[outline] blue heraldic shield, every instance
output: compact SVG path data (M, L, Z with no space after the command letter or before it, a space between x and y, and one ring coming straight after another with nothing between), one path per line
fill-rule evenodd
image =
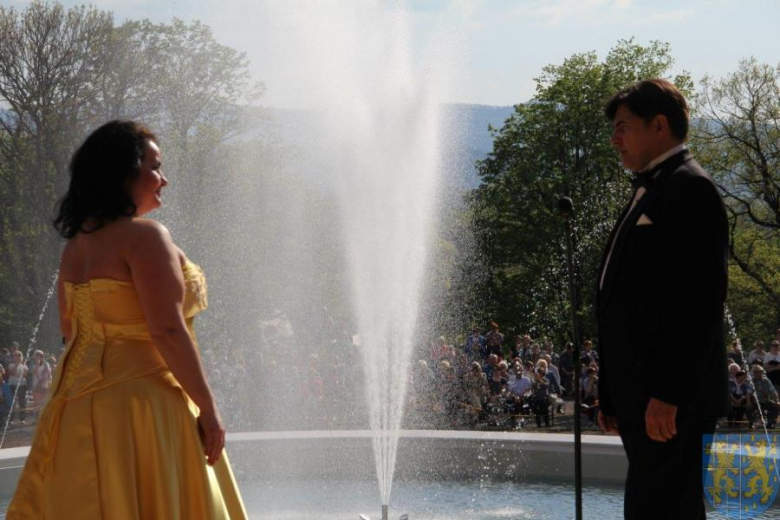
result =
M780 434L743 434L742 433L705 435L703 445L703 478L705 495L708 501L723 518L744 520L759 517L773 505L780 488L780 469L778 469L778 446L780 446Z

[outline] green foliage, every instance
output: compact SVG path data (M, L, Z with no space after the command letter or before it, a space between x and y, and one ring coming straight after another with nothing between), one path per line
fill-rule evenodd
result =
M736 325L736 333L745 338L766 339L780 322L780 212L780 70L752 59L742 60L737 71L719 80L704 78L695 105L698 118L693 126L692 144L699 160L715 179L723 194L730 218L731 279L728 303Z
M739 338L744 347L752 346L756 340L769 341L780 322L780 308L774 302L772 298L753 277L748 274L736 263L732 262L729 269L729 290L727 303L733 326L729 331L732 339ZM735 235L736 247L741 250L751 248L750 265L760 265L773 275L766 281L773 287L780 287L780 248L778 244L755 239L749 231Z
M179 198L190 192L202 198L219 182L211 172L220 172L226 161L223 151L227 142L244 129L255 112L244 109L262 93L262 85L251 83L245 56L215 41L208 27L198 22L188 24L176 19L170 24L154 24L146 20L114 24L112 13L91 7L64 8L61 4L35 2L20 11L0 6L0 238L0 336L24 342L36 322L55 271L61 243L51 225L55 202L67 189L69 156L89 132L109 119L125 118L141 120L150 125L162 140L166 174L177 181ZM204 224L197 214L193 219L177 218L184 243L196 241ZM57 337L56 313L50 313L43 327L48 338Z
M489 275L485 313L508 329L556 339L570 338L570 312L563 237L563 223L556 210L559 197L570 196L575 204L575 285L582 303L580 318L583 337L596 336L593 308L598 264L611 227L629 196L630 182L610 144L611 126L602 112L608 99L621 88L640 79L666 76L673 62L668 45L656 41L644 47L629 40L619 42L601 62L595 53L576 54L559 65L546 66L537 80L536 94L531 101L516 106L514 114L494 134L494 151L478 165L482 183L473 195L472 206ZM690 77L685 74L671 79L685 90L690 90Z

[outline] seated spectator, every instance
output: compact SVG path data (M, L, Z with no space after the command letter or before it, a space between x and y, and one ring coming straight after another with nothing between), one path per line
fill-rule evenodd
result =
M728 364L728 368L729 378L730 382L736 380L736 375L741 369L741 368L737 363L733 362L732 362Z
M734 380L729 380L731 407L731 411L728 417L728 426L733 427L745 418L750 401L752 391L747 379L747 373L739 369L735 374Z
M761 416L762 422L764 422L767 428L774 428L775 423L780 407L777 391L771 381L766 377L763 366L755 365L752 368L753 382L753 391L752 395L753 399L753 404L757 404L757 410Z
M519 359L514 364L514 369L510 372L505 399L506 399L506 411L512 415L512 427L521 426L525 424L525 419L518 416L525 416L530 414L529 393L532 386L531 380L523 368L523 366Z
M764 349L764 342L759 340L755 342L755 348L748 354L747 361L747 365L751 366L759 362L763 365L766 352Z
M485 335L488 355L494 354L500 358L503 357L502 346L504 338L504 335L499 332L499 325L494 321L490 321L490 331Z
M464 376L463 381L465 401L470 407L479 412L481 412L489 394L487 378L482 370L481 365L477 362L472 362L468 373Z
M735 339L730 350L727 355L737 364L742 368L745 363L745 357L739 339Z
M507 387L510 395L516 398L522 399L531 389L532 384L531 380L518 362L515 370L515 374L509 378L508 387Z
M598 354L593 348L593 342L590 340L585 340L583 344L583 357L587 355L594 361L598 362L599 358Z
M38 411L42 406L44 401L47 396L52 379L52 370L48 363L44 358L44 353L40 350L36 350L33 357L33 365L31 369L32 373L32 387L33 407Z
M765 354L763 367L765 367L767 378L777 387L780 383L780 341L776 340L773 340L770 345L770 351Z
M536 366L532 383L530 402L531 408L535 416L537 427L541 427L542 419L546 427L550 425L550 402L549 381L546 377L546 369L544 365Z
M434 364L438 363L442 360L449 360L449 347L446 343L446 340L444 336L440 336L433 342L431 346L430 359Z
M491 354L487 357L485 365L483 369L488 381L492 378L494 370L499 361L498 355Z
M12 357L9 348L0 348L0 364L3 368L4 372L10 362L12 361ZM18 350L18 343L14 343L16 344Z
M4 426L11 410L11 404L13 400L13 395L8 385L5 380L5 374L6 372L2 364L0 364L0 425Z
M475 328L467 339L465 350L466 355L468 356L470 360L484 359L487 357L486 342L485 337L481 335L479 329Z
M586 371L586 377L584 381L583 396L583 403L586 407L586 413L591 424L595 424L598 411L597 397L598 399L598 378L596 370L592 367L588 367Z
M462 353L456 355L456 361L455 370L456 376L460 379L464 378L467 375L471 368L471 363L466 355Z
M551 391L559 395L562 395L564 391L562 387L560 373L558 367L552 362L552 358L550 354L544 354L540 360L540 361L544 360L546 363L548 378L555 378L554 387L551 387Z
M505 361L501 361L493 371L490 378L488 380L488 384L491 396L498 396L506 391L508 383L508 365Z
M556 412L561 413L564 402L560 397L562 394L562 390L558 376L553 370L555 367L550 364L549 359L549 355L545 353L544 359L540 359L537 364L537 367L544 367L545 371L545 376L548 380L549 400L551 406L555 406Z
M24 361L22 352L18 350L13 352L13 361L7 366L8 384L10 389L16 400L16 405L19 409L18 415L22 424L26 424L27 402L27 378L28 368ZM15 421L15 409L12 413L11 422Z
M535 365L540 358L541 352L540 346L537 344L533 344L530 348L530 352L527 357L527 361L531 361Z

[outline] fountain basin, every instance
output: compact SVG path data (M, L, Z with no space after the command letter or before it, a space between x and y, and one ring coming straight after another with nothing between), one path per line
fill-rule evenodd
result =
M406 512L412 520L504 520L508 518L529 520L572 519L574 509L573 438L571 434L459 431L404 430L400 434L396 479L389 505L389 518L397 518ZM228 436L228 450L250 517L259 520L299 520L316 517L322 520L357 519L362 512L377 519L380 507L370 431L277 431L235 433ZM627 463L619 437L584 435L583 441L584 518L617 518L622 516L623 486ZM29 448L0 449L0 519L14 490ZM754 519L778 518L778 508L774 507ZM720 519L730 517L710 510L707 518Z
M573 434L421 430L403 430L400 435L396 475L398 479L445 480L468 480L479 477L513 481L543 478L565 478L573 476ZM243 476L245 471L257 478L342 478L346 477L372 481L376 479L370 431L292 431L288 432L251 432L230 434L228 448L236 474ZM623 485L627 463L619 437L585 435L583 439L583 475L586 480L614 485Z
M396 478L400 480L441 481L464 481L483 480L520 482L543 479L565 480L573 477L573 436L569 434L501 432L405 430L400 435ZM335 480L344 479L377 482L371 442L372 431L276 431L234 433L229 435L227 448L239 483L250 481L285 480ZM625 477L627 463L619 437L584 435L583 440L583 475L585 483L621 486ZM30 448L22 447L0 450L0 499L10 499Z

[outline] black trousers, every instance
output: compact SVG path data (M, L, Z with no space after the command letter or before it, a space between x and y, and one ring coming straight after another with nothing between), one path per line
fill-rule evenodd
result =
M713 433L716 420L678 420L677 435L671 440L664 443L651 440L647 435L644 423L632 423L618 419L618 426L629 464L624 501L624 520L702 520L706 518L703 489L703 435Z

